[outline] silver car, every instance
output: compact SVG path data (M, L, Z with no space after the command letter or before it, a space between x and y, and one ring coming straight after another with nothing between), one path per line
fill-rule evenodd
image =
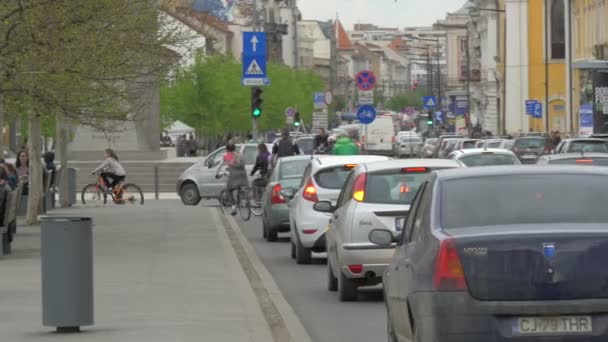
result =
M395 144L395 155L399 157L408 156L410 157L418 155L422 149L423 143L422 139L417 135L412 134L410 135L403 135L397 136L397 140Z
M380 162L365 163L358 166L349 174L335 206L329 201L317 203L314 208L318 211L331 214L326 239L328 264L328 290L333 291L339 290L340 301L353 301L357 299L357 287L362 286L372 286L381 282L384 270L390 262L394 252L394 247L380 248L369 241L368 235L374 229L382 228L395 233L400 232L408 214L409 208L419 187L429 176L433 170L459 167L458 163L450 160L432 159L409 159Z
M197 205L203 199L217 198L226 185L226 180L222 178L217 180L216 176L226 151L226 147L221 147L208 155L204 160L196 163L182 173L177 182L177 192L182 201L185 205ZM253 167L258 153L257 144L242 144L237 146L238 151L240 152L244 159L248 173L250 172ZM255 178L250 177L250 182Z
M438 142L438 138L427 138L424 143L420 153L420 157L425 158L432 158L436 147Z
M521 163L515 154L508 150L492 148L478 148L474 149L460 150L451 153L448 157L448 159L454 160L466 167L490 166L507 165L521 165Z

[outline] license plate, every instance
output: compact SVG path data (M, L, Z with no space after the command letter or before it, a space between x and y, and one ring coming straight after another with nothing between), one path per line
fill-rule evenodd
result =
M395 220L395 227L396 231L400 231L402 230L404 225L405 225L406 218L404 217L397 217Z
M592 321L590 316L561 316L559 317L521 317L516 319L514 328L514 332L521 335L539 335L562 334L566 334L587 333L592 332Z
M535 155L524 155L523 158L526 159L535 159L538 157Z

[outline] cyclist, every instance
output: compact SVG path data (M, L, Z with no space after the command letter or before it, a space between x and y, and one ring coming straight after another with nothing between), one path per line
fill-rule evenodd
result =
M91 173L94 174L102 170L100 176L104 182L107 189L112 189L119 200L121 199L121 191L120 187L117 187L118 184L126 179L126 173L124 168L120 163L118 158L116 154L113 150L109 148L105 150L105 158L101 165L100 165Z
M222 164L218 169L218 173L216 174L216 178L220 178L219 172L226 166L228 173L228 178L226 188L228 191L232 205L232 210L231 215L236 215L236 201L233 193L240 188L248 186L248 180L244 162L241 155L236 150L235 144L229 143L226 147L226 154L224 155Z
M250 171L250 176L254 176L259 170L260 177L253 181L252 185L263 189L267 183L267 178L269 174L269 165L271 158L271 154L269 153L267 145L263 143L257 145L258 150L258 154L253 168L251 172Z

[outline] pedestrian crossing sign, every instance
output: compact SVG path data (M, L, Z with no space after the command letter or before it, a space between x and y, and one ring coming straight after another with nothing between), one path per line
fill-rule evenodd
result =
M258 64L254 58L249 65L245 73L245 75L264 75L264 72Z
M437 98L434 96L425 96L423 99L423 104L426 110L427 109L433 108L437 107Z

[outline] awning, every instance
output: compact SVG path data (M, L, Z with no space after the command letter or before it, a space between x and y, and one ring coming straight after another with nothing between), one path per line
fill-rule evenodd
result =
M580 61L577 61L572 63L572 67L575 69L586 69L599 70L603 69L608 70L608 60L584 60Z

